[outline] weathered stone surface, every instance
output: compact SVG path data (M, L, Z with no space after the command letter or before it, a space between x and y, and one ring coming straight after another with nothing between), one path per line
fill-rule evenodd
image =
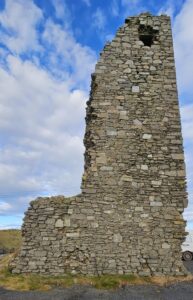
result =
M63 220L59 219L58 219L55 224L55 227L62 228L64 225Z
M139 86L132 86L132 92L135 93L139 93L140 90Z
M142 138L144 139L148 139L147 140L152 138L152 135L150 134L143 134Z
M82 194L71 198L60 197L39 198L31 202L22 226L23 242L21 251L12 263L13 273L26 273L30 272L46 274L78 273L91 275L106 274L125 274L130 273L144 275L176 275L185 273L181 260L181 244L185 237L185 223L182 214L187 201L183 149L176 84L170 19L166 16L154 16L146 13L135 17L128 18L125 25L119 29L113 41L105 46L92 77L91 90L86 112L85 155L85 165L82 180Z
M114 234L113 239L113 240L115 243L119 243L122 242L122 236L118 233L119 234Z

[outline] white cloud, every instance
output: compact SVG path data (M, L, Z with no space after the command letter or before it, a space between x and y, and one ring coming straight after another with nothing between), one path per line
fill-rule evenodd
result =
M181 112L182 118L184 122L193 120L193 103L190 103L192 104L182 106L181 108Z
M0 201L0 213L2 213L11 209L11 206L8 202Z
M91 0L82 0L89 8L91 5Z
M71 15L66 3L64 0L52 0L52 4L53 4L55 10L55 14L57 18L64 21L66 25L70 23Z
M184 216L185 220L189 221L187 222L193 221L193 206L191 206L192 209L190 210L190 206L188 211L185 211Z
M193 80L193 28L192 24L193 16L193 0L187 0L184 4L180 12L176 17L174 21L173 29L174 33L174 43L177 72L178 84L179 88L181 92L189 92L192 96L193 94L192 84Z
M158 15L165 14L169 16L170 16L173 20L174 16L181 6L182 6L184 1L182 0L168 0L166 1L165 1L163 5L160 9L158 13Z
M193 222L193 189L191 188L190 187L189 194L189 204L187 208L185 209L184 214L183 213L185 219L189 222Z
M94 68L95 63L96 59L95 53L87 46L83 46L76 42L71 32L65 30L59 25L54 23L50 20L48 20L45 26L45 30L43 34L43 38L44 42L52 52L48 53L48 57L49 67L50 71L54 72L54 75L60 76L64 79L70 81L73 88L78 83L80 87L82 83L85 89L85 82L88 88L88 82L90 82L90 74Z
M14 1L8 0L4 11L1 12L0 19L5 29L11 31L9 35L3 35L2 43L11 50L12 54L2 48L1 52L0 83L0 133L1 137L0 154L0 201L10 203L10 207L6 206L8 211L15 212L20 212L25 209L29 200L41 195L63 194L67 196L75 194L80 191L80 185L83 168L83 154L84 150L83 143L85 104L88 97L88 83L90 83L90 75L95 65L96 55L90 48L82 45L75 40L73 33L68 26L56 24L51 20L44 21L41 32L35 27L42 18L42 11L31 1L18 0ZM39 50L32 55L31 60L27 59L23 60L18 54L34 50ZM55 5L57 17L61 17L66 11L62 11L59 4L63 3L58 1ZM45 62L41 65L42 56ZM23 22L23 29L19 21ZM17 25L16 19L20 17Z
M105 27L106 23L106 17L102 9L98 8L97 8L96 12L93 15L93 26L95 26L98 30L103 31Z
M184 218L188 221L193 221L193 210L192 212L193 208L193 206L191 211L189 207L189 210L188 211L184 213Z
M174 16L175 8L172 2L171 1L167 1L169 2L165 2L167 3L159 10L158 15L160 15L164 14L171 17L172 19Z
M163 5L160 9L158 13L158 15L164 14L169 16L173 19L176 12L179 6L180 8L183 3L183 1L181 0L168 0L166 1L165 1Z
M193 104L188 104L190 105L185 105L181 107L181 113L182 121L183 137L188 141L192 143L193 146Z
M36 27L43 17L41 10L30 0L26 1L27 0L6 0L6 4L5 9L0 14L0 24L6 29L6 33L1 33L0 41L8 47L12 52L16 53L20 53L31 50L40 50L40 47L37 34Z
M119 5L118 0L113 0L111 4L111 14L116 17L119 16Z
M8 62L8 71L1 70L0 75L0 87L1 91L0 98L1 107L0 114L1 125L0 128L1 136L5 135L6 145L1 150L0 161L1 165L0 172L0 187L1 193L21 193L36 194L45 192L50 193L54 192L70 194L79 190L81 176L83 163L83 149L82 139L84 128L85 103L87 96L85 92L77 89L71 92L68 85L64 82L58 82L44 70L39 68L29 61L23 62L18 58L9 55Z

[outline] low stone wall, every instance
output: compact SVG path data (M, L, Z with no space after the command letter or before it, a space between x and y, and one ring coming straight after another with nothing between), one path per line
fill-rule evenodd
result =
M101 201L100 206L81 195L70 198L66 198L62 196L47 198L40 198L30 203L30 207L26 214L22 231L23 239L22 248L19 254L12 263L13 273L36 273L57 275L65 273L91 275L114 274L162 275L166 274L175 275L187 274L181 261L181 255L179 251L181 243L181 226L184 222L179 212L174 208L168 208L152 206L152 216L148 222L154 232L149 231L149 228L145 224L147 217L142 208L136 206L128 208L127 204L120 203L117 207L115 202L109 205L108 201ZM159 221L164 214L166 219L164 224L160 228ZM135 212L136 224L133 228L133 219L131 216L131 211ZM157 241L154 236L156 232ZM142 221L138 222L140 217Z
M79 231L83 228L88 226L87 218L85 216L86 206L84 211L81 207L82 201L82 197L78 196L70 198L66 198L63 196L56 196L58 197L40 198L30 203L30 207L27 212L24 220L24 224L22 230L23 241L21 250L18 257L12 263L13 273L26 273L30 272L34 273L51 274L59 274L75 272L76 269L82 265L84 271L84 261L88 259L83 239L81 243L81 238L84 239L83 232Z

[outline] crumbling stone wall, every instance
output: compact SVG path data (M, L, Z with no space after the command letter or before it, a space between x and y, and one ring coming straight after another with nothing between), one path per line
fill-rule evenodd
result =
M86 117L85 150L85 166L82 182L82 194L71 198L60 197L39 198L31 202L30 207L25 216L23 227L23 243L21 251L12 264L14 273L29 272L47 274L78 273L96 275L108 273L115 274L132 273L142 275L178 275L186 273L181 260L181 245L185 236L185 222L182 216L183 211L187 204L184 159L177 92L170 20L167 16L152 16L148 13L126 19L125 25L120 28L112 42L104 47L92 78L90 97L88 103Z

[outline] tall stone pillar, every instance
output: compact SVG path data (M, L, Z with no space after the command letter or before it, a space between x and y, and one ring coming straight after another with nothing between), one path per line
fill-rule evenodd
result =
M118 30L114 39L104 47L92 77L91 90L86 113L85 154L85 166L82 181L82 194L72 198L54 197L33 201L25 219L23 227L23 248L13 263L13 272L35 272L50 274L58 274L68 272L96 275L105 273L114 274L165 275L181 275L186 273L181 260L181 245L185 236L185 222L182 215L187 202L184 159L177 90L170 17L164 16L155 16L145 13L135 17L126 18L125 25Z

